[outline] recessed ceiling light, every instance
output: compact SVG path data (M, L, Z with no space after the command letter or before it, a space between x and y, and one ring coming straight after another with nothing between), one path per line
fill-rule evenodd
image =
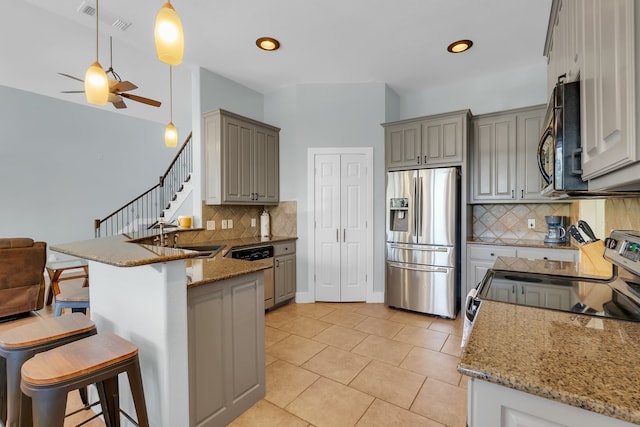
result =
M277 40L273 38L269 37L263 37L256 40L256 45L261 49L268 51L272 51L277 50L280 46L280 42Z
M464 39L466 40L459 40L452 43L447 47L447 51L451 53L461 53L471 48L473 44L472 40L468 40Z

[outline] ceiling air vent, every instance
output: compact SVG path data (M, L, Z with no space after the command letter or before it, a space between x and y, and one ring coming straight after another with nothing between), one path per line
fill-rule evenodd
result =
M123 19L108 11L101 8L99 19L101 22L112 27L117 30L124 31L132 25L132 23ZM89 4L85 1L83 1L78 8L77 11L88 16L94 17L96 13L96 9L93 5Z
M82 2L78 8L77 11L81 13L85 14L89 16L93 16L95 15L96 11L95 7L86 3L87 2Z

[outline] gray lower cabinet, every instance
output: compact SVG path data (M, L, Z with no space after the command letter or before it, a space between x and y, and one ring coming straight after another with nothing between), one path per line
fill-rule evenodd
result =
M295 241L274 244L274 284L275 290L274 303L277 304L291 299L295 297L296 289L296 266Z
M499 256L506 257L515 257L555 261L563 261L578 262L578 250L572 249L560 249L544 247L533 247L511 246L467 243L467 282L466 289L463 288L464 297L469 291L480 283L488 270L492 268L495 262ZM512 294L514 303L518 294L523 298L527 290L511 288L513 284L510 281L507 288L501 288L500 283L492 285L496 292L503 292ZM548 289L536 288L536 291L544 291L545 298L550 295ZM533 295L528 295L528 298L537 298Z
M264 323L263 271L245 275L188 289L188 321L190 426L203 427L225 426L265 396Z
M210 204L277 204L279 200L279 129L263 123L222 110L217 110L204 114L205 176L205 203Z

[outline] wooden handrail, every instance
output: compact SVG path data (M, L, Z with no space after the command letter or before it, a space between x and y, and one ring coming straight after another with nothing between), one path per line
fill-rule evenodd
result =
M125 223L125 218L128 220L133 219L131 212L138 214L137 219L141 218L139 214L141 208L143 214L142 218L146 219L150 210L154 212L152 216L157 220L157 216L162 216L162 211L168 207L164 204L173 196L168 194L180 191L177 187L180 182L184 182L185 177L188 181L189 176L192 171L192 158L184 160L179 164L182 155L189 146L192 138L191 131L173 159L166 171L160 178L160 182L129 202L114 211L102 219L98 219L94 220L94 231L95 237L100 237L101 233L101 228L121 230L135 222L135 220ZM164 189L166 181L169 176L168 187ZM155 208L145 209L152 205L155 206L156 211L152 210ZM188 169L184 169L186 164Z

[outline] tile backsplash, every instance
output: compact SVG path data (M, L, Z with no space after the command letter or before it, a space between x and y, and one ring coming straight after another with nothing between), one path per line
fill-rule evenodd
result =
M613 198L605 201L605 232L607 236L610 234L611 230L640 230L640 197L636 198Z
M572 216L572 203L541 203L539 204L491 204L473 205L472 233L474 238L493 238L539 240L544 239L547 228L545 216L552 215L567 216L569 221ZM536 219L535 229L528 229L528 219Z
M207 221L215 221L216 230L208 231L213 238L221 240L228 239L251 237L256 237L260 235L260 216L263 210L263 206L221 205L207 205L203 203L202 212L202 223L204 228L206 228ZM275 206L269 206L265 208L270 213L271 235L278 236L297 236L297 201L284 201ZM222 220L233 222L233 228L222 229ZM253 217L256 221L256 226L252 227L250 222Z

